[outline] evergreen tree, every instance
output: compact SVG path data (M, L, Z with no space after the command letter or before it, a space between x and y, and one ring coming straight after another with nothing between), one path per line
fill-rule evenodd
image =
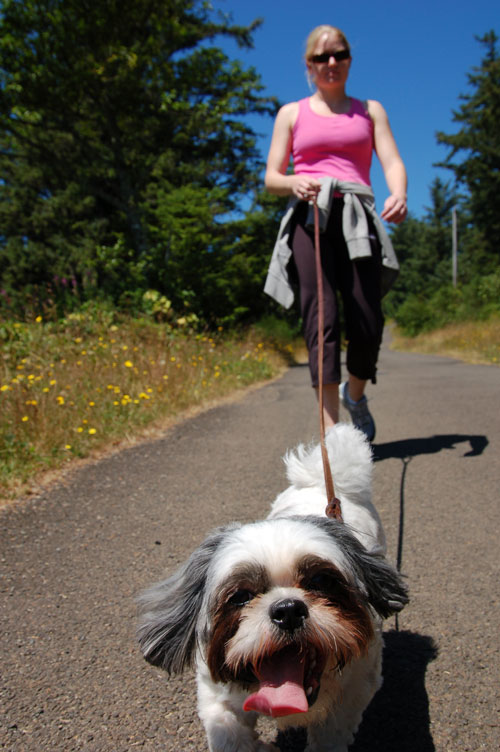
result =
M467 189L471 224L482 234L484 252L481 256L481 264L488 266L488 260L498 265L500 246L500 60L498 48L498 36L492 30L478 40L487 51L481 63L468 77L471 92L460 97L462 103L459 109L453 113L453 121L462 126L456 134L437 133L438 142L448 146L450 151L443 165L452 170L458 183ZM455 161L461 155L462 161Z
M258 22L246 27L232 25L230 18L215 13L205 0L107 0L101 3L84 0L4 0L0 4L0 168L1 275L4 287L28 290L70 278L84 296L100 292L119 300L152 285L186 301L194 276L222 266L216 255L222 252L226 232L221 221L238 206L240 198L255 191L261 166L253 131L242 121L250 113L275 113L275 102L262 96L262 86L256 72L232 60L212 44L219 34L233 38L240 46L249 47Z
M410 214L404 222L392 228L391 233L391 238L400 266L400 272L393 286L388 294L384 299L384 309L389 316L397 316L398 309L411 293L418 295L423 294L427 279L425 271L427 267L425 238L426 232L426 226L423 221Z
M443 284L447 284L452 281L452 212L459 202L458 194L449 183L445 183L439 178L435 178L430 187L431 205L425 209L424 221L426 225L425 241L426 257L426 268L425 272L428 276L429 285L430 289Z

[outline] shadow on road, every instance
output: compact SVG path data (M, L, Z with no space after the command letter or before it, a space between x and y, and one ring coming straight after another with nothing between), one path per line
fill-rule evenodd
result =
M470 450L465 452L462 456L469 457L481 455L489 443L487 437L482 435L471 435L449 434L447 435L437 435L427 438L401 440L373 446L373 457L375 462L391 458L396 458L402 460L402 471L400 485L400 498L397 564L398 571L401 571L403 552L405 513L405 491L407 470L411 460L420 455L437 453L443 450L455 448L457 444L467 442L470 446ZM398 627L398 621L396 615L396 627Z
M471 435L450 434L446 435L436 435L426 438L420 438L408 439L380 444L373 445L374 455L374 461L380 461L391 458L407 459L420 455L437 453L443 450L456 448L456 444L467 443L470 445L470 450L464 453L463 457L477 456L482 454L489 442L486 436L480 435Z
M385 647L383 661L384 683L365 713L364 718L353 745L349 748L349 752L409 752L434 752L435 749L430 730L429 704L425 684L425 675L427 666L438 654L432 638L405 631L390 631L384 634Z
M421 752L434 752L435 748L430 731L429 703L425 686L425 676L427 665L438 656L432 638L406 631L389 631L384 634L383 672L384 683L363 716L363 720L353 745L349 747L349 752ZM279 733L276 741L280 752L303 752L307 739L305 730L294 729L286 733Z

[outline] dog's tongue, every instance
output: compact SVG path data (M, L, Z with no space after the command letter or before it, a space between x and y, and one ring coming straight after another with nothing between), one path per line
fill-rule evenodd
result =
M278 717L291 714L307 712L308 708L308 702L303 688L304 674L304 658L298 655L296 651L291 649L281 651L274 655L260 666L258 674L260 685L259 690L248 697L243 706L244 711L254 711L274 717Z

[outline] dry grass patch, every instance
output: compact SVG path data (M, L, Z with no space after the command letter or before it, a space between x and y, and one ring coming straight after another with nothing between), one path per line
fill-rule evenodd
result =
M476 321L451 324L441 329L426 333L422 333L414 337L405 337L394 328L391 349L448 356L470 363L500 365L500 318L495 317L487 321Z

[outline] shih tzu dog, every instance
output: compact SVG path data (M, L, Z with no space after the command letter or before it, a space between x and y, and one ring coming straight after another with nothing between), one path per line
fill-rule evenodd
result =
M326 443L344 521L325 517L326 498L320 447L306 448L302 445L285 457L290 487L278 496L267 519L246 525L232 524L216 529L172 576L147 590L140 598L139 642L146 660L175 674L191 665L196 664L199 714L205 728L210 752L269 752L278 748L259 739L255 727L259 713L274 717L280 731L293 727L307 727L307 752L346 752L359 725L364 710L381 684L382 619L401 610L408 601L407 592L397 571L385 560L385 539L380 519L371 501L371 448L360 431L347 424L338 424L327 433Z

